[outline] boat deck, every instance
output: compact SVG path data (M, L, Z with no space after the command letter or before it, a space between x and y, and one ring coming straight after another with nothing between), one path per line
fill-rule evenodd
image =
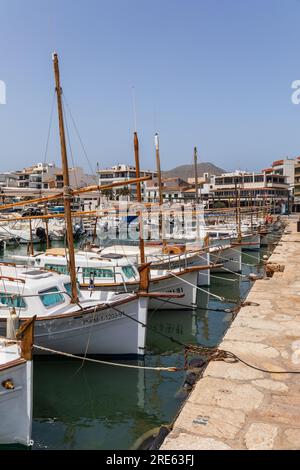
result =
M19 346L15 343L11 342L5 338L0 337L0 367L9 364L9 363L17 360L21 358L20 353Z

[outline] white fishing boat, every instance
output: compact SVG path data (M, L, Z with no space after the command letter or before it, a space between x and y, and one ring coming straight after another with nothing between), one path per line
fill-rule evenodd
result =
M0 236L7 236L12 239L15 239L19 241L19 243L25 244L32 243L39 243L40 241L39 237L32 231L32 235L31 237L28 221L21 220L19 221L11 222L0 225Z
M210 258L209 251L201 248L196 248L190 245L189 248L185 245L172 245L160 243L153 243L145 243L145 262L151 263L151 271L154 269L165 270L184 269L193 266L199 266L197 281L197 286L206 285L210 285ZM136 265L140 264L141 260L139 247L132 245L116 244L100 249L101 256L120 255L132 259Z
M5 337L0 337L0 425L0 444L20 444L28 446L33 444L31 439L32 427L33 391L33 366L31 354L32 338L32 333L29 331L31 327L31 322L24 327L24 338L19 341L12 340ZM30 338L26 336L29 332Z
M113 253L104 254L99 248L92 251L75 251L76 276L82 290L88 291L91 299L100 299L104 292L112 291L122 293L139 291L140 275L135 258ZM157 292L166 294L162 297L150 296L149 308L174 309L196 306L197 282L199 273L210 270L211 266L200 264L201 259L196 267L183 265L177 268L161 267L150 267L149 286L149 293ZM54 248L33 256L14 256L14 259L21 260L34 267L66 274L68 270L68 251L63 248ZM168 300L167 295L172 293L181 295L174 301Z
M217 244L217 243L210 247L210 252L211 262L218 267L212 269L212 272L218 272L231 271L237 273L241 273L242 269L242 248L241 244L237 243L236 244L232 243L228 240L224 240L224 243ZM218 265L222 264L222 266Z
M108 290L99 290L96 298L87 291L78 290L78 299L75 303L71 301L71 285L69 276L25 266L2 265L0 272L2 286L0 294L0 333L4 334L11 308L14 306L20 323L36 314L35 335L35 343L44 347L75 354L128 355L144 355L146 333L147 315L148 299L147 295L128 293L119 293Z
M260 246L260 234L256 232L257 233L252 233L247 226L241 227L240 235L234 225L225 224L218 226L208 226L205 228L206 232L209 236L210 240L215 240L217 244L219 240L224 240L229 239L231 243L237 243L241 244L242 250L259 250Z

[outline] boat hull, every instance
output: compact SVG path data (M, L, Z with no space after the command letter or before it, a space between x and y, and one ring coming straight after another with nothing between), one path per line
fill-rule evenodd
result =
M242 250L245 251L250 251L254 250L255 251L260 249L260 234L259 233L255 234L243 235L241 241ZM232 240L234 243L238 243L239 241L237 238Z
M151 298L149 304L149 309L158 309L163 310L191 308L196 306L197 288L198 271L194 271L192 272L183 274L177 277L173 276L169 277L165 280L151 281L150 286L150 292L176 293L183 294L183 297L174 299L163 299Z
M32 425L32 399L33 389L32 385L33 369L32 361L25 361L3 370L0 369L0 384L9 379L14 385L14 389L5 389L2 385L0 389L0 414L1 418L0 435L0 444L21 444L27 446L32 445L31 437Z
M236 245L234 246L230 246L226 247L220 246L218 251L215 251L210 254L211 258L211 262L215 264L222 263L224 268L220 267L221 268L213 268L211 272L226 272L226 270L232 271L238 273L242 272L242 263L241 246Z
M82 311L77 311L72 314L65 315L63 314L50 317L37 318L35 325L34 344L40 346L58 351L79 355L90 354L88 355L127 356L143 356L146 339L146 329L140 323L147 324L148 297L135 297L134 300L130 300L112 307L99 309L95 308L95 310L89 313ZM36 353L41 354L46 353L35 348ZM97 299L94 291L92 299Z

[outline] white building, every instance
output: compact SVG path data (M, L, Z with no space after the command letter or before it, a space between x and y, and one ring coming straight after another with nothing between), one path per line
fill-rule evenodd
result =
M213 196L214 200L222 201L229 205L235 199L237 190L239 190L241 205L245 204L251 197L253 204L257 204L263 200L271 200L277 202L287 202L289 193L289 187L285 176L273 173L272 169L267 169L259 173L251 173L244 171L237 171L230 173L224 173L220 176L213 177Z
M0 174L0 188L11 187L17 187L17 184L18 178L15 172L3 172L1 173Z
M112 197L117 196L122 196L129 197L133 199L136 197L136 185L126 185L126 182L130 179L136 178L136 171L135 167L123 164L119 164L107 169L102 169L96 170L99 178L99 186L108 185L112 183L120 182L124 182L124 187L118 188L112 190ZM149 176L153 178L157 176L157 172L149 170L140 170L140 177ZM141 184L143 195L145 192L145 185L143 181Z

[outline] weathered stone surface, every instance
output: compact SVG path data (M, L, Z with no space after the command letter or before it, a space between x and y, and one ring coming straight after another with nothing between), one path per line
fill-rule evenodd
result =
M265 449L300 449L300 393L299 376L291 374L278 374L252 369L241 363L211 362L205 371L204 376L196 385L181 413L175 423L173 430L167 438L161 449L226 449L230 448ZM260 304L242 307L219 348L230 351L253 366L270 371L280 371L299 370L298 356L296 344L300 337L300 234L296 230L296 223L290 218L290 232L284 235L284 242L276 247L277 254L270 257L269 262L285 265L285 272L275 273L271 279L256 281L246 300Z
M223 378L233 380L238 380L245 381L263 378L264 374L261 372L250 368L239 362L235 363L230 363L215 361L217 362L211 362L209 366L205 371L204 376L209 376Z
M278 392L284 392L288 391L288 387L286 384L279 382L274 381L272 380L265 379L261 380L254 380L252 383L256 386L261 387L268 390Z
M221 441L216 440L211 438L200 438L189 434L181 433L179 437L171 438L173 436L167 437L163 445L162 449L167 450L231 450L230 446Z
M263 399L263 393L255 388L254 386L247 384L241 384L227 380L205 377L198 384L198 385L192 393L190 399L193 403L218 406L224 408L239 409L248 412L258 407L261 403Z
M284 322L290 320L292 320L293 317L291 315L283 314L278 314L273 316L274 321L280 322Z
M223 348L241 356L242 360L248 358L251 356L256 357L260 360L262 356L262 358L275 358L279 356L279 351L273 347L266 344L260 343L255 343L243 341L229 341L225 340L222 344L222 348Z
M279 400L279 402L274 402L270 404L265 405L262 411L264 417L268 418L268 421L272 421L276 423L280 423L289 425L294 424L300 423L300 407L295 406L286 404L281 404Z
M185 411L184 416L180 414L175 425L187 432L198 435L224 439L234 439L239 431L240 431L245 421L245 414L239 410L228 409L224 408L217 408L213 406L201 405L195 404L188 401L185 406Z
M264 331L254 330L253 328L240 326L236 326L231 328L228 332L226 336L226 340L233 340L231 341L237 340L237 341L241 339L241 337L247 336L247 341L252 342L263 342L266 337L268 337L268 333Z
M247 449L252 450L269 450L274 448L274 442L278 432L278 428L276 426L264 423L252 423L249 428L245 436L245 441Z
M261 331L261 332L265 331L266 334L271 331L281 331L282 327L279 323L270 320L260 319L247 318L246 320L245 316L238 324L242 327L245 326L245 327L249 327L256 330L256 329Z
M294 428L290 428L286 430L284 434L287 440L291 445L295 446L296 449L300 449L300 429Z

